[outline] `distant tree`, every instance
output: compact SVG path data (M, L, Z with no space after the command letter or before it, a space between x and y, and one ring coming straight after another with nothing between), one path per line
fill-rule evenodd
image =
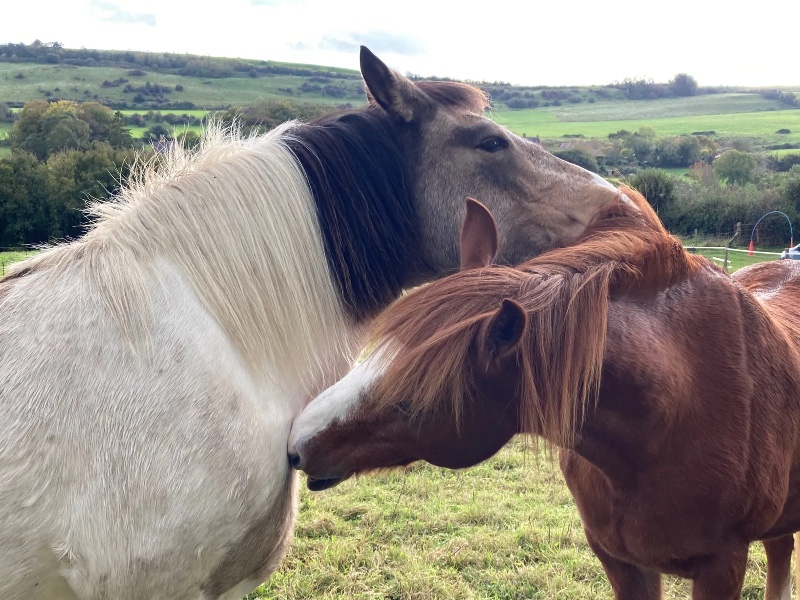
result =
M631 186L642 194L657 212L662 212L668 208L674 202L674 181L667 173L659 169L651 168L638 172L630 181Z
M189 130L181 133L177 136L177 141L184 147L188 149L194 149L198 147L200 143L201 139L200 135L193 131Z
M646 137L641 135L637 132L628 138L623 147L629 147L637 161L644 163L651 163L654 155L655 148L655 144L652 137Z
M672 93L677 96L692 96L697 94L698 90L698 85L696 80L692 76L685 73L679 73L669 83L669 88Z
M655 145L653 165L666 168L684 167L688 167L692 165L700 159L701 149L700 142L695 138L691 136L679 136L675 137L670 137L657 140Z
M49 236L57 238L78 236L85 232L86 218L84 210L88 200L107 198L116 191L119 181L128 175L130 166L134 163L134 150L116 150L106 143L98 143L92 149L85 151L72 150L56 154L49 158L46 167L48 200L50 216L50 227Z
M554 155L561 159L584 168L592 172L598 172L599 167L595 158L585 150L580 148L553 152Z
M656 138L657 132L653 127L644 125L637 128L636 134L641 137L652 140Z
M751 154L733 149L726 151L719 156L713 163L714 172L720 180L726 183L743 185L754 180L757 166L756 160Z
M788 178L785 183L783 189L783 195L787 202L800 214L800 172L793 177Z
M151 143L161 140L166 140L173 139L168 129L163 124L157 123L146 130L143 136L144 142Z
M250 106L229 109L220 115L223 123L228 124L236 121L248 130L256 129L261 131L271 129L284 122L295 119L310 120L322 115L327 111L323 106L316 104L297 102L287 99L277 99L275 100L265 100Z
M43 101L34 101L26 104L23 108L9 135L9 139L12 149L30 152L40 160L44 160L51 154L70 149L87 150L92 143L107 142L116 147L130 147L133 143L121 113L115 114L106 107L94 102L80 103L69 101L61 101L50 103Z
M49 214L47 202L48 196L45 165L37 160L32 154L20 151L15 153L8 159L0 160L0 247L15 247L42 242L48 239L49 231Z

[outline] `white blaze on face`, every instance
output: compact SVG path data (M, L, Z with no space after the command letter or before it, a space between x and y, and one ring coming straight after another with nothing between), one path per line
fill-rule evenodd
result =
M307 405L293 423L289 438L288 451L293 454L297 449L297 442L312 437L325 429L332 424L343 420L358 406L366 391L383 371L385 362L383 350L374 353L355 367L341 380L324 391Z

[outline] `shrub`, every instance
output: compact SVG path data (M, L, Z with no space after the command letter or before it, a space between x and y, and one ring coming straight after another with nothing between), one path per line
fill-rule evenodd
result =
M575 149L552 152L555 156L561 159L584 168L595 173L598 172L599 168L595 158L585 150L578 148Z
M751 154L732 149L723 153L713 162L714 172L720 180L730 184L737 184L742 185L750 182L754 179L757 163L755 159Z
M642 194L656 211L660 213L667 209L674 202L674 181L667 173L659 169L654 169L646 169L636 174L630 181L631 186Z

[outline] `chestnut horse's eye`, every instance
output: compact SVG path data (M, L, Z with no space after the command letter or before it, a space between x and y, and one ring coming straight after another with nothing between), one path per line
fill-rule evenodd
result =
M500 137L489 137L481 142L477 147L477 148L487 152L493 153L508 147L508 142L504 139Z

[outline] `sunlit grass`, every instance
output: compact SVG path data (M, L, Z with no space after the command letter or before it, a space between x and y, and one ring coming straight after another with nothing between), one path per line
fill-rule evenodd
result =
M598 600L613 597L600 564L587 545L578 514L557 465L529 450L519 438L490 460L469 470L454 472L419 463L406 473L361 477L319 494L302 489L299 520L293 547L278 572L250 598L296 599L485 599ZM760 544L752 547L744 598L762 598L765 578L765 557ZM688 582L671 577L665 579L665 600L684 599L689 595Z

